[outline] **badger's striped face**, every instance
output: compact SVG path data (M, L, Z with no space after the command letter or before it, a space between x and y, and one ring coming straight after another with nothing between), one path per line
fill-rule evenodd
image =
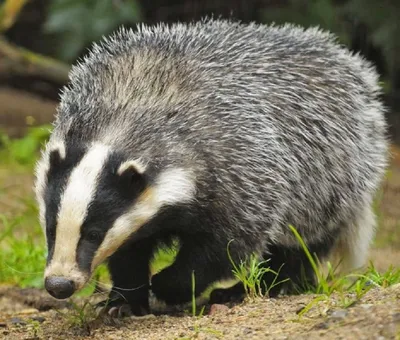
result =
M137 160L128 160L105 145L96 142L88 147L60 142L50 142L37 167L36 192L40 210L40 218L47 238L48 256L45 274L45 285L50 294L57 298L66 298L84 286L97 266L116 251L128 238L155 216L163 205L189 202L194 197L195 187L193 174L189 171L178 168L166 168L151 178L146 174L146 166Z

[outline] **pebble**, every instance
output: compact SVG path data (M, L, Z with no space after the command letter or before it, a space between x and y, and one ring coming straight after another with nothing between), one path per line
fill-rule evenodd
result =
M395 312L392 316L393 321L397 323L400 322L400 312L396 313Z
M321 323L320 323L314 326L315 329L329 329L329 324L327 322L323 322Z
M393 285L388 287L388 290L393 291L395 291L399 290L400 292L400 283L395 284Z
M29 308L18 312L18 314L24 315L38 313L39 311L38 309L34 308Z
M362 304L358 306L362 308L366 310L367 310L373 307L375 305L371 304Z
M213 315L221 313L225 313L229 311L229 307L225 305L219 304L212 304L209 311L208 315Z
M26 325L26 322L22 320L23 319L16 317L14 317L10 319L10 322L15 325Z
M40 316L35 316L31 318L31 320L36 321L40 323L43 323L45 320L45 318Z
M251 328L245 327L242 332L244 333L242 334L248 335L254 332L253 331Z
M330 319L338 320L342 320L343 319L347 316L348 312L347 310L341 309L343 310L339 310L333 311L331 315L330 314Z

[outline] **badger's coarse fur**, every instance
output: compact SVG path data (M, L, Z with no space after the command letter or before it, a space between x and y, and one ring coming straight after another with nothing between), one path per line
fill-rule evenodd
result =
M47 234L48 260L45 276L47 290L58 298L67 297L86 283L96 266L107 258L116 293L110 305L117 305L126 299L135 314L148 307L149 263L156 243L178 237L182 246L174 264L152 277L151 288L156 297L171 304L189 301L191 297L191 272L195 272L196 294L200 294L210 283L232 277L232 268L227 255L227 245L234 261L243 260L252 253L269 260L268 266L291 279L291 285L299 284L301 275L312 281L311 267L288 224L296 228L309 248L320 260L340 249L344 269L361 267L366 259L375 224L371 204L384 172L387 155L386 128L377 75L371 64L337 44L333 36L316 28L305 29L291 25L269 26L207 19L197 23L137 27L137 32L123 29L98 45L70 72L70 83L63 91L54 130L38 165L36 187L42 222ZM272 277L266 275L266 283L270 285Z

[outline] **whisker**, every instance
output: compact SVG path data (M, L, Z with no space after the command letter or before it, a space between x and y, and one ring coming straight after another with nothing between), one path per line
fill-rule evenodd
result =
M95 282L100 286L110 289L114 291L117 289L120 291L134 291L142 288L146 286L145 284L142 285L137 287L131 288L124 288L117 286L112 285L110 284L106 284L99 281Z
M5 262L3 262L3 264L13 271L20 274L35 275L39 274L43 274L43 271L35 272L30 272L20 271L12 267Z

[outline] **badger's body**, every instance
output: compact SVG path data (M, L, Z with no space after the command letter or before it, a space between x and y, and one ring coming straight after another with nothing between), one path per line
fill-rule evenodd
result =
M136 32L122 30L96 47L70 74L70 84L64 89L53 133L37 169L37 194L49 249L46 287L55 297L67 297L82 286L99 263L108 258L115 289L129 302L134 312L147 305L149 262L156 242L178 237L181 242L181 249L174 264L152 278L152 289L157 297L169 303L189 301L191 294L191 271L195 270L197 295L211 283L232 276L226 245L235 262L253 253L270 259L269 265L276 271L284 264L280 274L298 284L303 266L309 279L311 272L298 242L289 228L289 223L296 228L310 249L322 259L340 248L344 266L349 269L363 265L374 229L374 219L370 203L384 173L387 154L383 108L379 99L378 77L369 63L336 44L333 37L316 29L304 30L295 26L272 27L211 20L194 24L138 28Z

